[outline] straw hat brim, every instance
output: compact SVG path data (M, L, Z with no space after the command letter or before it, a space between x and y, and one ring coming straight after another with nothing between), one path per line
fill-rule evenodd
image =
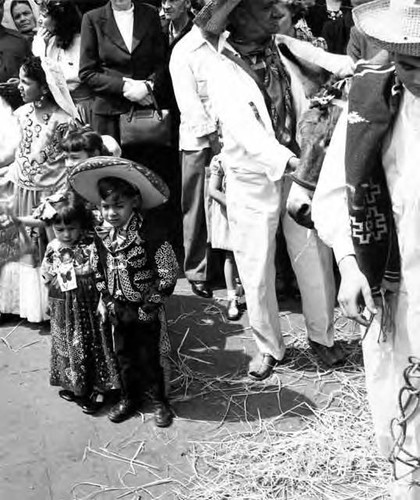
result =
M147 167L131 161L119 158L103 156L88 159L75 166L69 175L69 182L73 189L86 200L96 205L100 205L101 199L98 188L98 181L106 177L116 177L126 181L138 189L142 198L142 208L149 209L156 207L168 201L169 195L169 189L162 179L149 169Z
M195 24L204 31L210 33L218 35L224 32L230 14L242 0L209 0L197 14L194 19Z
M390 0L375 0L353 8L353 16L356 28L373 40L380 46L390 52L417 57L420 57L420 6L400 6L398 10L390 9Z

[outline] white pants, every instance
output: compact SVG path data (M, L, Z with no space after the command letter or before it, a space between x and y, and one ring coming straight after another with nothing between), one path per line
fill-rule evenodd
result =
M260 352L270 354L277 359L282 359L285 349L281 331L275 287L275 265L276 231L281 216L289 254L298 282L302 297L303 310L309 338L324 345L331 346L333 342L333 323L335 287L332 269L332 253L319 239L314 231L308 230L296 224L287 214L284 208L287 188L282 181L273 183L264 175L248 172L239 172L228 169L226 180L227 209L233 249L240 277L245 290L249 320Z
M408 365L408 357L414 355L419 356L417 341L407 330L408 306L407 293L401 292L392 297L387 315L394 319L392 329L386 329L385 338L381 333L381 327L382 309L376 316L363 342L363 349L367 391L372 413L375 431L380 451L388 458L392 450L394 442L391 433L391 420L400 417L398 402L398 395L404 384L403 371ZM391 494L393 500L420 500L420 486L409 484L416 480L420 482L420 470L414 471L403 464L397 464L396 472L398 480L392 485ZM404 447L415 456L420 457L420 409L417 409L412 419L408 421L406 436ZM417 387L420 387L420 379L417 379ZM419 330L414 333L419 336Z

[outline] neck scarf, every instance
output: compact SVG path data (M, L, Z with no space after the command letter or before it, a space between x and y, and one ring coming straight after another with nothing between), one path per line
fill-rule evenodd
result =
M296 141L296 117L291 86L291 81L290 76L283 63L276 46L274 38L269 38L266 42L258 46L252 45L248 45L239 41L229 40L232 45L254 72L262 85L265 89L268 97L266 100L268 108L277 140L283 145L292 150L295 154L299 154L299 148Z

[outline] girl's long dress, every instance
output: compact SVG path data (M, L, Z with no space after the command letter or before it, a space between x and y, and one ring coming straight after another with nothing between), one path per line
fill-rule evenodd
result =
M14 162L8 167L7 172L0 180L0 200L12 202L16 214L20 216L32 215L33 211L45 197L52 194L61 188L66 180L64 157L58 147L61 135L60 128L67 123L70 117L54 104L42 110L37 108L32 104L27 104L15 110L15 116L18 120L21 136ZM27 229L36 251L15 262L8 263L2 267L0 277L0 313L16 314L33 322L39 322L48 319L47 311L47 289L41 279L40 266L47 242L45 231L38 229Z
M73 265L76 273L77 289L63 292L54 277L49 288L49 302L51 321L51 342L52 340L50 383L54 386L58 386L71 391L78 395L88 395L94 390L104 391L119 387L118 370L113 350L111 330L101 325L96 314L99 297L95 284L94 277L90 264L91 244L82 241L69 249L64 249L56 238L48 245L42 266L42 272L44 276L55 277L59 272L60 266L64 260L72 259Z

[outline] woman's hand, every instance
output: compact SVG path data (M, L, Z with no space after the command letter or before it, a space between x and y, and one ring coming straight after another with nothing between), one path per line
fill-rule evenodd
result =
M123 95L124 97L132 102L135 102L146 106L152 104L152 100L149 94L148 88L144 81L129 79L131 78L124 78Z
M44 41L47 46L50 40L54 35L54 34L41 25L38 30L37 32L37 36L40 36Z
M361 272L353 255L348 255L339 262L339 268L342 279L338 296L338 301L342 311L345 316L354 320L364 326L368 326L371 321L362 314L365 307L373 316L377 311L372 296L370 286L365 275Z

